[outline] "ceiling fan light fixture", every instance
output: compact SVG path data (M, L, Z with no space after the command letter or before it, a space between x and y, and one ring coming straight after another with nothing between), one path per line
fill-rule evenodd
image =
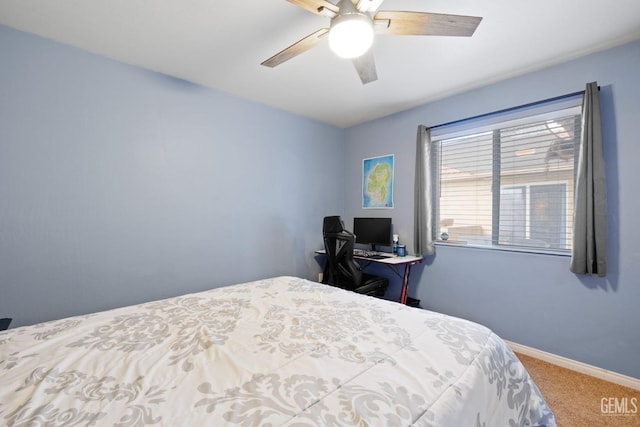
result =
M364 54L371 46L373 41L374 33L372 21L368 16L361 13L348 13L350 14L338 15L332 20L329 35L329 44L331 49L341 58L355 58Z

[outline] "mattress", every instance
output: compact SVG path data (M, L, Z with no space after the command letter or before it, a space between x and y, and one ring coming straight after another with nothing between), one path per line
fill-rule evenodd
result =
M528 373L504 342L488 328L465 320L351 292L294 277L277 277L81 316L73 317L0 332L0 425L129 426L410 426L555 426L554 417Z

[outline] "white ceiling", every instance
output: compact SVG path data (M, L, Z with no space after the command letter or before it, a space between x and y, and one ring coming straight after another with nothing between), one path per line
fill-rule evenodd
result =
M341 127L347 127L506 78L640 38L640 0L544 0L530 1L506 0L385 0L379 10L402 10L480 16L484 18L472 38L420 36L377 36L373 46L378 74L378 81L363 86L350 61L338 58L330 51L326 40L313 49L273 69L260 66L261 62L319 28L328 26L329 20L304 10L284 0L0 0L0 23L127 63L163 73Z

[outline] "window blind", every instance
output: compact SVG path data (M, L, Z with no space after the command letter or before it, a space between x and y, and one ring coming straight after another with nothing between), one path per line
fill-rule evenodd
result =
M570 252L572 240L574 169L579 148L581 96L537 105L535 109L528 107L466 123L459 123L447 129L437 129L432 138L434 161L431 168L436 185L434 239L451 243L504 249L561 252Z

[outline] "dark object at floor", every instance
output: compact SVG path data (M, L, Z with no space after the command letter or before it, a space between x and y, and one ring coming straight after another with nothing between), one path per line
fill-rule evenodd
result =
M12 320L12 318L3 318L1 319L0 320L0 331L5 330L7 330Z
M420 299L410 298L412 297L407 297L406 305L413 307L422 308L420 305Z

